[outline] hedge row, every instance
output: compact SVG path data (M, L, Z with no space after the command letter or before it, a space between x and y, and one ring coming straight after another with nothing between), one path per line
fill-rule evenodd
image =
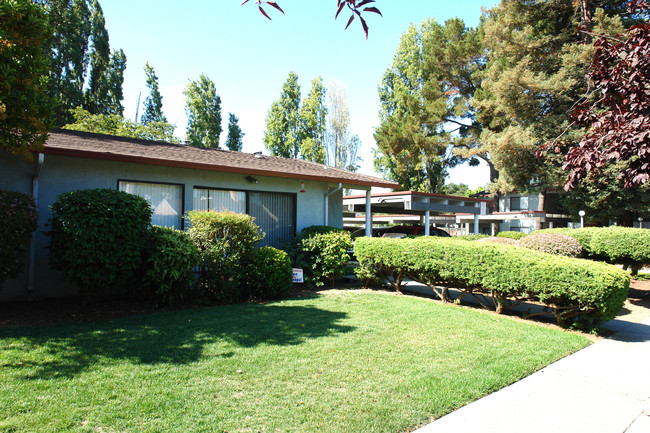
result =
M650 264L650 230L637 228L615 227L588 227L579 229L556 228L537 231L534 233L561 233L575 238L581 245L583 249L583 257L593 260L604 261L614 264L620 264L631 270L634 276L641 267Z
M629 276L625 272L604 263L552 255L507 245L481 242L465 242L452 239L382 239L358 238L355 245L355 252L360 264L359 277L387 280L398 290L402 280L407 277L431 287L444 300L449 300L447 289L439 290L440 285L462 288L465 293L492 295L498 313L506 306L506 299L537 301L551 308L558 323L577 320L595 323L612 319L620 311L627 296L629 285Z

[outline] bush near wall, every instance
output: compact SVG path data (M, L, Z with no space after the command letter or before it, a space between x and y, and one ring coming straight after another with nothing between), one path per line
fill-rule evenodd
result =
M191 225L187 232L199 251L199 264L200 272L199 281L201 289L211 300L222 303L229 303L243 298L245 294L241 290L245 273L244 259L254 248L257 243L264 238L264 234L254 222L254 218L248 215L229 212L189 211L187 216Z
M537 232L552 233L559 233L574 237L583 247L583 256L592 260L604 261L614 264L620 264L631 270L634 276L641 267L650 264L650 230L638 228L616 227L589 227L578 229L570 229L562 228L541 230Z
M9 278L15 278L23 269L27 251L32 237L32 233L36 230L38 217L35 202L31 196L23 193L6 191L0 191L0 290L4 285L5 281Z
M429 286L445 299L447 292L440 293L439 286L460 287L466 292L491 295L499 313L508 299L529 300L536 301L551 307L557 322L563 324L576 320L594 323L610 320L620 311L627 296L629 285L629 276L623 271L612 266L587 260L551 255L514 246L485 243L464 242L451 239L378 239L358 238L355 245L355 252L362 270L367 276L398 281L406 276Z
M244 292L246 296L252 299L270 299L279 297L287 294L292 287L292 279L293 273L290 258L286 252L269 246L265 246L258 249L252 250L245 259L245 271Z
M87 298L101 294L106 289L120 289L133 288L133 284L138 281L137 274L142 264L142 254L147 237L152 213L149 203L142 197L111 189L89 189L60 194L52 205L50 217L48 222L50 242L48 247L50 251L49 257L52 267L63 272L66 278L79 286L82 295Z
M321 286L328 282L333 285L334 280L342 276L346 263L351 259L347 253L352 247L352 238L349 232L342 229L325 226L312 226L304 229L293 240L288 249L291 260L295 267L303 269L304 280L307 285L312 287Z
M193 268L198 262L198 251L187 233L167 227L152 226L148 233L144 256L144 271L143 281L145 289L150 293L160 302L170 305L182 299L191 287L194 279Z

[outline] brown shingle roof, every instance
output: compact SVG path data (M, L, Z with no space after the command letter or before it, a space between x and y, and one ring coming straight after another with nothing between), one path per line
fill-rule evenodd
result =
M253 154L175 144L69 130L53 130L45 145L44 152L46 154L107 160L225 172L320 181L325 182L342 183L347 186L372 186L398 188L399 184L378 178L331 167L307 161L268 156L257 157Z

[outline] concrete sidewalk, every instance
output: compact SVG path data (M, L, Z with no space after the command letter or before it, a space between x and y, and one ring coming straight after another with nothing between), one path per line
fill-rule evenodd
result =
M578 433L650 433L650 317L639 324L616 320L609 322L604 326L619 332L567 357L512 385L465 406L417 430L416 433L452 433L456 432L505 433L565 432Z

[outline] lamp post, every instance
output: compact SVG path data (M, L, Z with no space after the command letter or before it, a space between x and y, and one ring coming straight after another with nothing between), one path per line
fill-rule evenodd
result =
M578 214L579 214L580 218L580 228L584 228L584 220L585 212L584 210L580 210Z
M639 224L639 228L643 228L643 221L644 221L643 217L638 217Z

